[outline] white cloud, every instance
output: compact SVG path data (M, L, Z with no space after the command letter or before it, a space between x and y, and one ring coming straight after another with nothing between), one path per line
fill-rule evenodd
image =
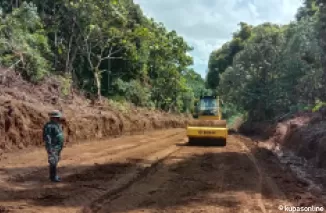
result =
M161 22L170 30L176 30L179 35L183 36L188 43L195 48L191 54L194 58L195 63L194 68L204 77L209 55L211 51L219 47L225 42L231 39L233 32L238 29L239 22L243 21L253 25L256 25L267 21L279 24L284 24L293 20L298 7L302 4L302 0L134 0L135 3L140 5L145 14L150 17L153 17L156 21Z

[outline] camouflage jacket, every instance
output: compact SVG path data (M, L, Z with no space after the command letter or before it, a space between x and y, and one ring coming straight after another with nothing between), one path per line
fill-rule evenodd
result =
M51 149L53 148L62 150L64 139L62 127L57 123L52 121L51 121L47 123L46 123L43 128L43 141L45 142L45 146L47 150Z

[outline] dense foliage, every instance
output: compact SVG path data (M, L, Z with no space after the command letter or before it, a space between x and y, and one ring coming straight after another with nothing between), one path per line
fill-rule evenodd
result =
M222 96L226 106L225 113L228 116L238 113L246 114L249 120L261 121L273 119L286 114L305 109L313 109L317 103L325 101L326 97L325 91L326 69L326 1L306 0L301 8L300 7L296 16L296 20L287 25L281 26L270 23L264 23L258 26L251 26L242 22L239 32L235 33L231 41L225 44L220 48L212 52L208 66L209 70L206 81L207 86Z
M221 95L224 105L224 116L229 117L240 113L248 116L252 120L268 120L289 113L304 109L314 109L326 101L326 56L326 0L305 0L303 6L299 8L294 21L284 26L267 23L255 26L242 22L230 41L211 53L208 65L208 73L204 81L191 67L193 60L188 53L193 49L174 31L168 31L163 24L144 16L142 10L131 0L82 0L78 1L50 0L2 0L0 4L0 66L15 68L29 81L36 83L48 75L62 75L64 83L88 93L98 98L107 98L132 102L137 105L177 111L188 112L193 109L193 104L199 96L212 93Z
M193 63L193 59L188 55L192 48L174 31L168 31L162 23L158 23L144 16L139 6L134 4L132 0L82 0L78 1L52 0L2 0L0 4L1 11L0 24L0 60L1 66L10 67L20 71L25 78L36 83L46 75L63 75L73 87L86 91L100 99L104 97L112 99L130 101L139 106L154 107L166 110L188 111L192 109L194 99L201 94L210 92L204 88L204 80L193 70L189 68Z

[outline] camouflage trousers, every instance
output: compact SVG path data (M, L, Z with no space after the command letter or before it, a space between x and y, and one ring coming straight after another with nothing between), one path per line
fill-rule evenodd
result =
M48 163L52 166L57 166L58 162L59 163L61 155L61 150L63 149L59 148L51 148L53 149L49 149L47 150L48 156Z

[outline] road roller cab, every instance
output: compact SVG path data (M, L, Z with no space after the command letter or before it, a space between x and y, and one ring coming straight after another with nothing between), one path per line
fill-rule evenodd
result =
M187 136L189 140L189 143L193 143L198 142L201 144L212 143L217 143L225 146L228 133L227 125L226 120L222 120L221 110L219 98L215 96L202 96L196 104L195 108L194 121L190 122L187 126Z

